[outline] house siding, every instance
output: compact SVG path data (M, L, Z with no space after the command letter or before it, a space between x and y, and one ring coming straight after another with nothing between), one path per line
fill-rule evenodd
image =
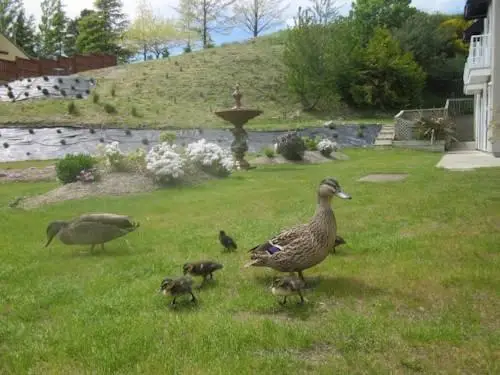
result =
M30 59L21 49L14 44L2 34L0 32L0 60L15 61L17 57L26 59Z

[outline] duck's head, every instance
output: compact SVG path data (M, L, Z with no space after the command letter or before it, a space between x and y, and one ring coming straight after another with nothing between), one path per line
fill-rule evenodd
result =
M167 277L162 280L160 287L158 291L160 293L162 293L166 294L169 286L174 282L174 279Z
M49 224L46 230L47 238L48 240L45 246L46 247L50 244L53 238L66 226L67 226L67 222L65 221L54 221L50 223Z
M330 198L334 196L344 199L353 199L350 195L343 191L340 185L336 179L332 177L327 177L320 182L318 193L319 197L325 197Z
M219 232L219 236L225 236L225 231L224 230L220 230Z
M191 272L194 266L194 265L190 263L187 263L183 265L183 274L185 275L189 272Z

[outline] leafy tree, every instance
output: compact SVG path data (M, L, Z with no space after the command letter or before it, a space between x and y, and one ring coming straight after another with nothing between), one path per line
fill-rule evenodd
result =
M467 21L461 16L452 16L444 21L440 24L440 28L450 32L454 34L453 42L456 52L460 54L466 55L468 52L468 45L464 42L462 37L465 30L471 25L472 21Z
M15 25L16 19L19 13L23 8L23 4L21 0L0 0L0 32L9 38L14 40L15 32Z
M425 84L426 73L414 60L411 53L404 52L388 30L381 28L375 28L373 37L369 41L366 48L362 50L362 56L357 77L352 81L349 93L349 101L359 107L387 109L404 108L410 105L420 105L421 94Z
M461 34L459 38L460 29L466 27L467 23L458 22L458 27L454 25L455 19L447 15L437 14L429 14L422 12L417 12L405 21L401 28L394 31L394 35L404 50L412 53L416 62L423 68L427 75L425 101L425 106L442 106L444 101L448 96L460 94L463 86L462 77L465 60L466 48L462 47Z
M210 33L215 32L223 32L228 30L234 25L234 20L228 14L231 7L237 0L180 0L178 9L176 8L187 31L194 31L200 33L203 48L210 48ZM189 22L189 27L185 26Z
M359 34L361 42L364 46L373 35L376 28L385 28L389 29L398 28L403 24L406 19L416 12L416 8L411 6L411 0L356 0L352 5L350 16L355 22L356 26L356 30Z
M177 29L174 21L166 19L160 16L154 14L150 4L147 0L143 0L138 4L137 11L137 16L133 21L126 33L125 38L129 47L133 50L142 52L145 61L148 57L148 52L152 52L158 58L168 56L168 47L174 45L179 45L182 38L181 34Z
M295 27L289 30L285 45L284 58L284 62L287 68L287 81L289 89L298 97L305 111L310 111L315 109L321 101L328 101L335 92L331 89L336 86L333 81L335 76L334 67L335 60L330 60L329 47L334 46L331 42L335 36L332 35L333 29L316 23L313 13L309 9L304 10L299 7L298 14L295 18Z
M283 20L283 15L288 6L283 4L283 0L239 0L234 6L233 10L236 18L236 22L255 37L259 35L263 32L279 23Z
M61 0L43 0L41 3L41 8L42 12L41 21L39 25L40 35L40 41L41 45L40 54L43 57L47 57L62 56L64 48L65 28L66 19L62 2Z
M27 18L23 7L18 14L15 21L13 40L19 46L30 56L36 56L37 45L36 26L35 20L33 15L29 15L31 16Z

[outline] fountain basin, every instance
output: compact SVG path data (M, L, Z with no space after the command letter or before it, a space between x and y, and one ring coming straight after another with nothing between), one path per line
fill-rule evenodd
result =
M234 109L222 110L214 112L216 115L224 120L229 122L236 127L241 127L247 123L250 120L262 114L264 112L260 110L251 109L235 108Z

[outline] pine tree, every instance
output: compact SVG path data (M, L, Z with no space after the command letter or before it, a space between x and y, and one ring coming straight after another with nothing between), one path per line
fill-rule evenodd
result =
M102 36L105 40L96 41L96 44L105 45L107 49L101 52L117 55L118 59L122 61L125 61L134 54L121 46L124 34L129 24L128 20L122 9L123 5L121 0L95 0L94 5L97 10L98 16L101 18L104 29L99 31ZM95 39L95 37L89 36L90 39ZM92 22L95 23L96 19Z
M37 45L36 30L36 24L35 19L33 15L28 16L27 18L23 7L18 14L14 26L14 32L13 39L17 45L23 49L29 56L36 56Z

